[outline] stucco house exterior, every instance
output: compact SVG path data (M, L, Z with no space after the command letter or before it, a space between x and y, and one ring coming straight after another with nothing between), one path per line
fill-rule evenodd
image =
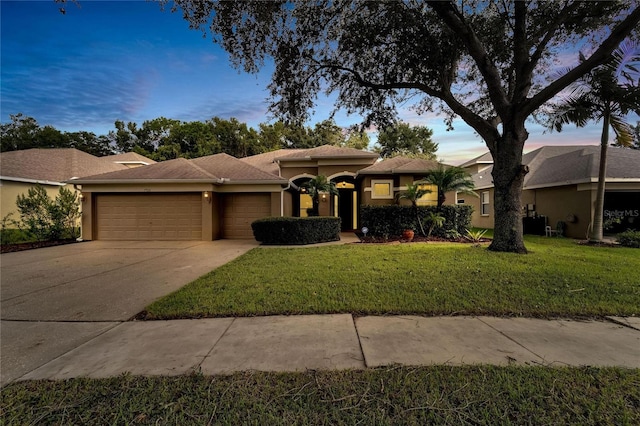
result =
M97 157L73 148L49 149L35 149L4 152L0 153L0 219L12 213L14 221L20 218L15 203L18 195L27 193L29 189L38 184L45 188L50 198L55 198L61 186L74 191L74 180L80 177L124 169L137 165L142 165L156 163L152 160L134 153L130 153L105 157Z
M563 222L566 236L576 238L586 238L593 218L596 195L600 155L600 146L545 146L523 155L523 163L529 167L529 172L525 177L522 199L522 217L532 217L543 216L546 223L555 230L559 222ZM607 153L607 172L604 211L605 219L618 219L620 223L613 225L609 232L615 232L627 229L640 229L640 150L609 147ZM459 195L458 202L472 205L474 209L472 220L473 227L494 228L494 188L491 175L492 167L491 155L487 153L461 165L471 171L479 198Z
M185 240L246 239L253 238L251 223L257 219L270 216L305 217L312 201L302 184L321 174L336 184L338 195L321 194L319 215L341 217L343 230L359 229L360 206L367 204L390 204L395 202L395 195L411 183L424 177L426 171L437 166L437 162L400 157L380 161L376 153L327 145L309 149L283 149L240 159L224 154L220 154L192 159L176 159L139 168L118 171L77 179L75 183L81 185L83 197L83 239L120 240ZM435 191L421 199L420 204L437 204Z

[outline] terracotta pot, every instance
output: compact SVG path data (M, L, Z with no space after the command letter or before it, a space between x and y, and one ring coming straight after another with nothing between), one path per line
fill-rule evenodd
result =
M414 237L414 232L413 230L407 229L408 230L404 230L402 234L402 238L409 241L412 241Z

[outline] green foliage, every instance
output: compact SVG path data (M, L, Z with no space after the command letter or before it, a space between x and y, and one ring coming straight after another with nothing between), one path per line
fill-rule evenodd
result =
M640 315L640 293L637 288L640 257L636 248L581 245L572 240L530 236L525 236L531 252L525 256L473 248L471 244L451 243L425 244L351 244L302 249L282 248L257 248L146 307L149 319L272 315L346 313L361 315L415 314L428 316L457 314L538 317L591 317Z
M4 217L0 221L0 244L5 245L9 244L13 244L32 241L32 240L27 233L19 228L20 223L12 218L13 213L9 213Z
M284 217L271 217L257 220L251 224L255 239L265 244L280 245L298 245L309 244L332 241L336 241L340 239L341 219L336 217L310 217L306 218Z
M338 195L338 191L334 183L328 180L326 176L322 175L319 175L302 184L300 187L308 191L309 195L312 197L313 205L312 211L308 213L311 216L318 216L319 212L319 199L320 193L324 192L328 193L332 195Z
M445 222L445 217L439 214L439 212L433 211L428 211L424 217L423 221L428 227L427 237L430 237L434 229L443 227Z
M280 2L210 2L204 8L199 0L182 0L179 7L192 28L208 32L229 54L231 64L247 72L256 73L268 63L274 63L269 97L271 110L285 121L304 122L310 117L320 95L335 95L335 109L364 116L364 126L372 124L384 129L397 119L398 110L413 106L417 112L444 111L450 129L457 117L473 128L494 155L496 203L496 230L491 250L526 253L520 226L515 226L521 215L519 203L523 180L522 153L528 133L526 127L531 116L570 84L609 59L616 46L634 32L640 22L640 11L636 2L587 2L578 0L527 2L491 0L470 2L457 1L401 2L396 1ZM572 69L551 77L549 71L561 53L579 50L591 53L585 61L572 63Z
M387 238L393 236L400 236L403 230L410 226L413 229L420 229L420 224L416 217L426 217L431 212L441 215L445 218L442 228L434 229L434 235L444 237L449 232L453 230L460 234L464 233L466 229L470 227L471 219L472 207L467 205L447 205L443 206L439 209L435 206L420 206L414 207L410 206L389 205L385 206L362 206L361 211L361 224L369 228L369 235L374 236ZM416 216L416 208L419 214Z
M475 185L469 173L463 168L452 166L445 166L439 163L437 168L427 172L423 181L438 186L438 207L441 207L446 200L446 192L455 191L465 194L473 195L477 197L478 195L474 190Z
M464 237L468 240L476 244L480 242L488 230L484 229L467 229Z
M435 160L436 156L435 154L439 145L432 140L433 131L425 126L417 126L411 127L405 123L398 123L394 125L386 127L380 131L377 141L376 147L376 151L384 158L392 157L400 155Z
M626 247L636 248L640 248L640 231L628 230L617 235L616 239L619 244Z
M51 200L46 191L40 184L28 189L27 195L21 194L17 196L16 205L20 214L20 225L25 227L27 232L38 241L54 240L77 237L76 221L81 215L77 201L77 197L75 193L66 188L61 187L55 200Z
M3 403L2 422L7 425L176 425L187 426L213 424L223 426L252 425L284 426L339 425L432 425L449 426L472 425L640 425L640 412L638 408L640 373L639 369L547 366L433 365L421 367L398 366L337 371L310 370L302 372L265 372L255 371L213 376L198 374L150 377L127 375L100 379L80 378L63 380L21 381L3 387L1 397Z
M85 152L98 156L110 155L114 153L109 139L105 137L97 137L94 133L81 131L77 132L62 132L50 126L41 127L34 118L19 113L14 115L10 115L11 122L0 124L1 152L37 148L76 148Z

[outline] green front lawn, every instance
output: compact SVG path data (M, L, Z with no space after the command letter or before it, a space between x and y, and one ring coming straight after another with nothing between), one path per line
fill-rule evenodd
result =
M565 424L588 425L640 425L640 371L623 369L467 366L463 367L433 366L416 368L402 367L356 371L289 373L243 373L220 377L191 376L150 378L126 376L98 380L38 381L13 383L1 391L0 423L8 425L45 424L65 424L224 425L335 425L339 424L386 425L458 425L533 424L558 425Z
M146 318L152 319L287 314L347 313L360 314L415 314L430 315L453 314L512 315L535 317L572 316L640 315L640 253L639 249L583 246L570 239L526 236L526 243L530 253L526 255L490 252L483 247L452 243L387 245L363 244L307 248L258 248L189 284L180 290L154 303L147 308Z

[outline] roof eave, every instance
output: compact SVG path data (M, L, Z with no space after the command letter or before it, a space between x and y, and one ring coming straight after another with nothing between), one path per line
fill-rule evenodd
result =
M15 177L5 176L0 176L0 180L12 181L16 182L37 184L46 185L65 186L68 182L51 181L44 179L32 179Z
M145 183L154 184L197 183L201 183L220 184L222 183L220 179L178 179L172 178L174 179L110 179L88 180L78 179L71 182L78 184L137 184Z

